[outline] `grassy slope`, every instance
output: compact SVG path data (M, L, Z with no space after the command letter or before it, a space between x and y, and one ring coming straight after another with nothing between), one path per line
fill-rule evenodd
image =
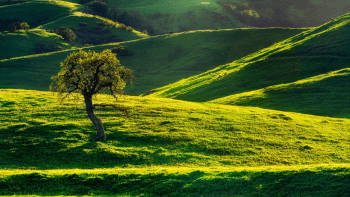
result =
M55 105L55 97L49 92L26 90L2 89L0 93L0 120L2 124L0 128L0 158L7 158L0 160L2 189L0 195L23 194L51 195L86 194L121 194L127 192L131 195L142 194L160 195L171 194L176 196L188 194L199 195L219 194L220 190L229 196L231 191L241 195L266 194L270 192L293 192L297 195L304 195L305 189L315 195L320 194L325 195L331 191L341 193L345 189L344 182L349 176L349 166L344 165L332 170L328 165L321 169L314 166L305 170L307 164L337 164L350 162L350 152L348 129L350 125L350 120L315 116L250 107L230 106L206 103L202 104L163 98L141 97L128 96L120 100L121 105L130 107L131 119L126 119L124 115L109 109L97 109L96 114L102 118L108 141L102 142L87 141L95 136L95 129L87 117L82 100L75 107L70 100L64 105ZM88 174L83 170L95 168L115 168L116 172L111 172L107 169L100 169L99 173ZM324 193L318 193L321 186L331 178L335 180L334 185L325 187ZM112 102L113 98L100 95L95 103ZM29 170L43 170L58 169L52 173L49 171L22 171ZM280 166L274 170L264 167L269 165ZM74 169L75 175L70 175L69 169ZM300 190L292 187L301 183ZM95 182L103 182L103 185L95 186ZM49 186L42 187L42 180ZM245 168L252 165L258 168ZM31 179L31 187L27 180ZM50 187L53 183L58 187Z
M127 86L125 90L128 94L140 95L153 88L157 88L206 71L227 63L231 62L277 42L299 33L308 29L292 29L272 28L270 29L241 29L213 31L209 30L195 31L169 35L165 35L130 41L119 43L115 43L85 48L83 50L93 50L97 52L120 45L124 46L136 55L129 57L118 57L122 65L135 71L134 73L137 78L133 87ZM68 50L59 52L20 57L9 60L0 60L0 68L5 71L0 73L0 88L18 88L40 90L48 90L51 81L50 77L57 74L60 69L59 64L71 53L76 50ZM207 40L211 42L204 42L201 40ZM48 65L44 62L50 62Z
M184 32L183 27L187 30L193 30L214 29L217 27L224 29L238 28L243 27L244 24L238 20L235 16L231 15L222 9L222 6L215 2L221 2L221 0L211 0L205 1L211 4L201 4L203 0L193 0L189 1L175 0L170 1L166 0L136 0L134 1L122 1L124 2L111 1L109 6L116 6L121 12L125 11L129 12L135 11L139 11L145 16L158 13L162 14L159 18L156 16L150 20L155 31L160 34L166 34L170 32ZM235 0L236 3L242 0Z
M126 119L123 115L108 109L95 110L102 119L107 133L108 142L93 142L87 141L95 136L95 130L86 115L82 101L76 107L70 103L63 105L54 104L55 98L48 92L6 89L0 92L0 195L64 195L157 196L274 196L282 195L305 196L349 196L350 190L347 185L350 177L349 162L348 130L350 121L346 119L324 117L262 109L254 107L229 106L212 103L194 103L164 98L144 97L127 97L121 100L122 105L131 107L132 119ZM40 61L47 60L60 63L71 51L34 56L20 57L10 61L0 61L0 68L7 74L2 76L4 86L12 80L17 88L46 87L42 80L49 77L53 67L40 64ZM246 93L254 98L264 94L272 95L277 91L290 94L300 91L329 91L320 95L331 97L331 93L340 98L347 98L338 83L347 83L349 69L326 73L341 68L331 64L331 68L325 68L314 78L310 77L291 84L284 84L272 86L265 89ZM339 57L346 54L346 44L338 43L333 33L328 39L334 38L335 47L344 46L345 50L332 51ZM316 55L323 54L322 50L304 51L308 47L302 47L297 51L299 56L311 53ZM162 51L163 37L155 42L147 42L151 46L156 46L155 54ZM236 102L230 96L213 102ZM145 44L149 39L127 42L130 47L137 42ZM113 45L92 47L96 51L109 48ZM99 102L112 101L109 97L99 96ZM188 59L184 58L177 64L179 69ZM291 102L289 98L279 94L277 98ZM255 102L241 96L237 101ZM291 61L288 57L296 55L285 53L285 62ZM28 59L32 60L27 67L21 66L27 63ZM191 56L194 63L198 56ZM327 54L331 51L332 47L327 47ZM40 72L42 77L33 74ZM219 54L223 48L216 49ZM156 70L153 74L160 76ZM311 48L315 45L309 42ZM27 80L29 85L23 85ZM340 35L347 35L344 31ZM16 75L15 70L21 73Z
M302 113L336 117L350 118L349 114L350 106L350 99L349 95L350 89L350 68L347 68L331 72L291 83L272 86L254 91L237 94L209 101L214 103L238 105L263 107L263 108L297 112Z
M348 180L350 177L349 165L312 165L310 166L270 167L249 168L221 167L188 168L184 167L168 168L169 167L156 168L130 168L108 169L78 170L80 169L68 170L57 170L41 171L29 170L23 171L19 170L15 172L0 171L3 176L3 186L10 188L6 193L3 189L1 193L5 195L22 194L34 194L42 196L70 196L74 195L81 196L121 196L125 197L134 196L208 196L235 196L239 197L252 196L347 196L350 192L348 185Z
M0 32L0 47L9 49L0 54L0 59L2 59L25 56L36 53L32 50L36 47L35 43L38 42L44 43L47 47L48 44L60 45L64 50L69 49L76 49L84 46L78 42L73 45L62 40L61 36L44 31L47 29L51 30L63 26L65 27L79 29L79 23L84 22L88 24L88 26L96 26L95 22L108 21L108 19L99 16L95 17L91 15L75 11L82 9L86 5L82 5L61 1L57 1L57 3L53 3L50 1L43 2L39 1L32 1L32 2L17 4L12 7L4 6L0 7L0 12L3 11L6 13L15 13L23 21L30 23L37 21L39 19L48 18L38 26L30 26L31 30L27 33L23 30L17 33L17 32L12 33L7 31ZM114 35L118 35L118 38L126 40L135 40L140 38L149 37L149 36L137 31L130 32L119 28L111 28L107 27L111 30L111 33L103 36ZM30 17L34 13L36 17ZM0 14L0 18L6 15ZM45 12L39 11L43 8ZM42 8L39 6L46 6ZM48 15L51 11L53 13ZM120 24L116 23L114 24L118 25Z
M27 33L23 30L20 30L20 32L10 33L12 32L0 32L0 43L1 41L0 48L5 48L8 50L3 50L0 55L0 59L12 58L17 57L25 56L36 53L32 50L36 47L35 43L39 42L44 43L47 45L52 44L56 45L60 45L64 50L72 48L73 46L69 44L62 40L62 37L54 33L50 33L39 29L31 30Z
M49 1L28 1L27 3L23 3L4 6L0 6L0 19L13 19L13 15L15 14L15 18L17 18L28 23L33 23L39 20L43 20L39 23L43 24L54 21L62 17L64 17L72 13L77 10L79 10L85 6L82 5L65 1L53 1L47 0Z
M191 101L209 101L227 96L251 91L275 85L292 82L349 67L349 59L348 54L350 50L349 33L350 14L346 14L322 26L306 31L288 39L233 62L216 68L200 75L194 76L155 90L154 96L172 98ZM223 74L227 72L229 76L222 78L218 78L219 74ZM334 86L340 87L344 84L334 84ZM343 102L341 106L345 106L347 102ZM347 84L350 78L345 78Z

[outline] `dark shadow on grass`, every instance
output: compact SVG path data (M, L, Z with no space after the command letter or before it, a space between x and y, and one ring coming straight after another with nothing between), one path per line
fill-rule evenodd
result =
M208 174L202 171L196 171L180 174L160 172L156 173L136 174L132 173L128 174L72 174L49 176L40 173L24 174L9 176L0 179L0 195L11 195L24 193L34 195L88 195L93 192L96 195L112 195L128 193L129 195L162 196L251 196L349 196L350 192L348 185L348 181L350 178L350 172L348 168L342 168L330 169L325 168L315 171L304 170L294 171L279 171L275 172L259 171L224 172L217 174Z

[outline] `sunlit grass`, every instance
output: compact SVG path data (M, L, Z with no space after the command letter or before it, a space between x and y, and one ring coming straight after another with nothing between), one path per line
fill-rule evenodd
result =
M52 93L36 91L7 89L0 91L1 113L1 156L12 156L1 164L1 169L70 169L74 168L91 169L101 165L107 168L133 166L261 166L270 165L294 165L331 163L349 163L349 156L348 131L350 120L315 116L250 107L231 106L208 103L194 103L169 99L147 97L129 96L121 98L120 104L130 108L131 119L127 119L124 114L116 112L111 109L102 109L94 110L103 122L108 141L102 142L88 141L96 136L95 127L87 117L82 100L75 106L71 101L63 105L56 104ZM106 102L111 103L113 99L101 94L94 103ZM17 161L17 157L24 158ZM105 160L98 160L101 156Z
M61 26L78 27L79 22L93 23L107 19L77 12L82 7L77 0L63 1L36 1L0 8L0 16L7 16L10 11L15 12L32 11L46 4L49 15L48 22L27 33L22 32L16 33L17 44L11 38L14 34L1 35L5 43L21 47L22 52L9 48L2 56L16 53L16 58L9 60L0 60L0 88L20 88L16 89L0 89L0 195L37 196L222 196L349 196L350 162L349 127L349 97L348 38L348 14L315 29L251 29L201 30L150 37L137 31L129 32L113 28L114 33L122 34L128 41L84 48L98 52L120 45L125 46L136 55L130 57L118 57L122 65L135 71L137 79L134 88L126 87L126 92L135 95L157 88L156 92L147 97L127 96L120 98L119 104L130 108L130 119L112 109L96 109L95 113L101 118L108 141L92 142L97 132L87 116L82 98L77 102L69 100L61 105L57 103L53 93L29 89L47 90L51 82L50 77L57 74L60 62L81 45L73 47L68 44L62 47L67 51L25 56L26 47L36 42L59 43L55 35L41 30ZM113 97L98 94L93 103L113 103ZM227 76L222 79L217 76L226 72ZM36 20L27 16L26 22ZM23 18L26 14L20 13L18 17ZM46 17L38 13L36 17ZM182 99L187 101L175 100L170 98Z
M211 196L215 195L226 196L250 196L254 195L263 196L279 196L284 195L307 196L346 196L349 191L347 187L347 181L350 175L350 166L348 165L318 165L302 166L280 167L249 167L243 168L207 167L195 168L178 167L174 168L170 167L150 168L127 168L85 170L77 169L72 170L24 171L19 171L8 173L8 171L0 171L5 174L0 177L0 181L6 190L1 190L0 194L10 195L15 194L22 196L35 196L29 194L35 194L41 196L56 196L67 195L72 196L76 195L83 196L190 196Z

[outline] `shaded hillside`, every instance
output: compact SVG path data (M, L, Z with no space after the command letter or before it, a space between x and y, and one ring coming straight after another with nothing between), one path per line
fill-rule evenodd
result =
M333 71L349 67L350 40L348 39L350 35L350 14L346 14L321 26L301 33L295 36L256 52L252 54L228 64L221 66L202 74L188 78L167 86L156 89L154 94L150 95L192 101L208 101L231 95L255 90L275 85L292 82ZM227 77L219 77L220 73L223 76L226 71Z
M0 31L4 31L8 30L8 26L13 22L17 21L26 22L30 25L30 28L34 28L40 25L48 23L71 14L76 11L77 11L85 7L79 4L62 1L27 1L29 2L17 4L5 6L0 6Z
M277 110L299 112L299 113L310 114L334 117L350 118L349 112L350 110L350 68L346 68L337 71L331 72L291 83L272 86L254 91L237 94L213 100L208 102L244 106L253 106Z
M214 29L217 27L224 29L250 27L287 27L291 28L314 27L324 24L331 19L342 15L350 11L350 2L346 0L327 0L323 1L307 0L245 0L209 0L205 1L199 0L183 1L171 0L160 0L154 1L137 0L133 1L109 1L110 7L115 7L117 10L115 18L120 22L133 27L139 31L146 29L149 32L156 35L172 32L180 32L193 30ZM114 13L110 13L110 17L114 17Z
M86 46L86 44L97 45L114 42L118 42L130 40L134 40L150 36L134 30L128 30L120 28L122 25L114 22L102 17L97 16L93 17L92 15L79 12L75 12L69 15L33 28L30 26L31 29L27 32L20 30L17 32L12 32L6 31L0 32L0 47L8 49L1 53L0 54L0 59L12 58L16 57L25 56L39 53L34 49L37 48L36 43L43 43L48 49L50 44L62 47L63 50L71 49L75 49ZM55 33L51 33L49 32L62 26L70 28L77 36L73 42L64 41L63 38ZM25 3L21 5L25 8Z
M139 95L149 90L173 83L181 79L196 75L224 64L230 63L234 61L258 50L269 46L276 42L280 41L295 35L308 29L292 29L272 28L270 29L237 29L213 31L209 30L197 31L151 37L143 39L84 48L85 51L92 50L99 52L105 49L110 49L116 46L126 46L124 47L135 55L126 57L117 56L122 66L132 69L136 78L134 85L126 87L125 92L129 94ZM51 83L50 77L57 74L60 69L60 64L68 55L77 50L67 50L59 52L15 58L9 61L5 60L0 61L0 67L4 72L0 72L0 88L19 88L39 90L48 90Z

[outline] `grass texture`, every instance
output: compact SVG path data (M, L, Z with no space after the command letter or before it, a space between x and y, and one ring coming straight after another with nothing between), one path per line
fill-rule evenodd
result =
M58 105L54 93L29 90L1 89L0 94L0 115L2 124L0 128L0 158L7 158L0 160L1 176L1 195L23 194L50 195L63 195L117 194L161 196L184 196L191 193L195 196L211 196L208 194L237 195L269 194L269 192L290 192L295 185L302 184L312 194L324 196L335 188L339 188L339 194L348 190L342 185L349 172L349 134L350 120L309 115L250 107L231 106L208 103L197 103L161 98L127 96L119 98L119 104L130 108L131 119L127 119L123 114L106 108L95 111L103 122L108 141L99 142L88 141L96 135L94 127L87 117L82 100L74 104L73 99ZM113 96L99 95L95 98L94 103L113 103ZM322 193L317 191L329 178L334 176L335 183ZM299 190L292 190L297 195L303 195L304 190L300 186ZM316 177L319 182L312 182L309 176ZM171 170L169 174L159 169ZM333 169L338 164L344 164ZM309 164L311 169L305 169ZM217 172L210 171L217 168ZM229 170L224 172L221 168Z
M336 117L348 117L346 110L348 106L348 97L350 79L348 75L349 61L348 54L350 50L350 45L348 37L349 33L350 14L346 14L330 22L316 28L309 30L235 61L217 67L204 73L190 77L157 89L149 96L170 98L201 102L216 102L227 104L247 105L280 110L285 110L320 115L324 115ZM218 75L224 76L224 72L228 74L223 78Z
M237 197L260 196L349 196L350 163L349 106L350 75L349 58L350 14L346 14L316 28L285 29L281 28L201 30L155 36L149 36L137 31L127 31L119 29L120 23L107 29L127 41L86 47L79 43L65 43L60 36L44 31L62 26L77 29L80 22L86 22L89 26L108 19L79 12L89 4L80 5L78 0L58 1L41 1L33 0L23 3L0 7L0 19L11 19L13 13L23 21L34 24L28 33L21 31L16 33L0 32L0 46L3 50L0 59L0 196L157 196L233 196ZM125 46L134 56L118 57L122 66L133 70L136 77L135 84L125 88L127 95L120 98L117 104L130 108L130 119L110 108L94 109L95 113L102 121L108 141L91 141L96 135L96 130L87 115L82 97L72 98L61 104L56 101L56 93L48 92L52 77L59 72L60 64L70 54L80 49L100 52L117 46ZM120 10L145 9L149 6L157 6L164 11L186 6L189 10L202 2L190 1L182 4L135 0L119 2ZM64 51L33 55L30 51L36 42L63 46ZM100 93L93 99L93 103L110 104L115 103L114 98ZM154 92L146 97L138 96L150 90ZM208 1L209 8L215 1Z
M85 47L81 49L86 51L91 50L98 52L118 46L123 46L130 52L134 53L134 56L117 56L122 66L134 70L134 74L137 79L132 86L126 86L125 91L127 94L138 95L145 93L149 90L165 86L176 81L196 75L230 62L234 61L265 47L269 46L277 41L281 41L289 37L298 34L306 29L294 29L272 28L270 29L230 29L217 31L213 30L203 30L151 37L131 37L125 34L125 38L134 39L120 43L113 43L90 47ZM60 69L60 63L70 54L80 49L68 49L72 45L68 45L64 51L18 57L9 60L5 59L0 61L0 68L4 71L0 73L2 79L0 82L0 88L17 88L48 91L51 83L50 77L56 75ZM36 43L36 39L28 42ZM210 40L210 42L204 42L201 40ZM78 21L74 24L78 26ZM94 20L93 17L88 20ZM131 33L127 31L124 34Z

